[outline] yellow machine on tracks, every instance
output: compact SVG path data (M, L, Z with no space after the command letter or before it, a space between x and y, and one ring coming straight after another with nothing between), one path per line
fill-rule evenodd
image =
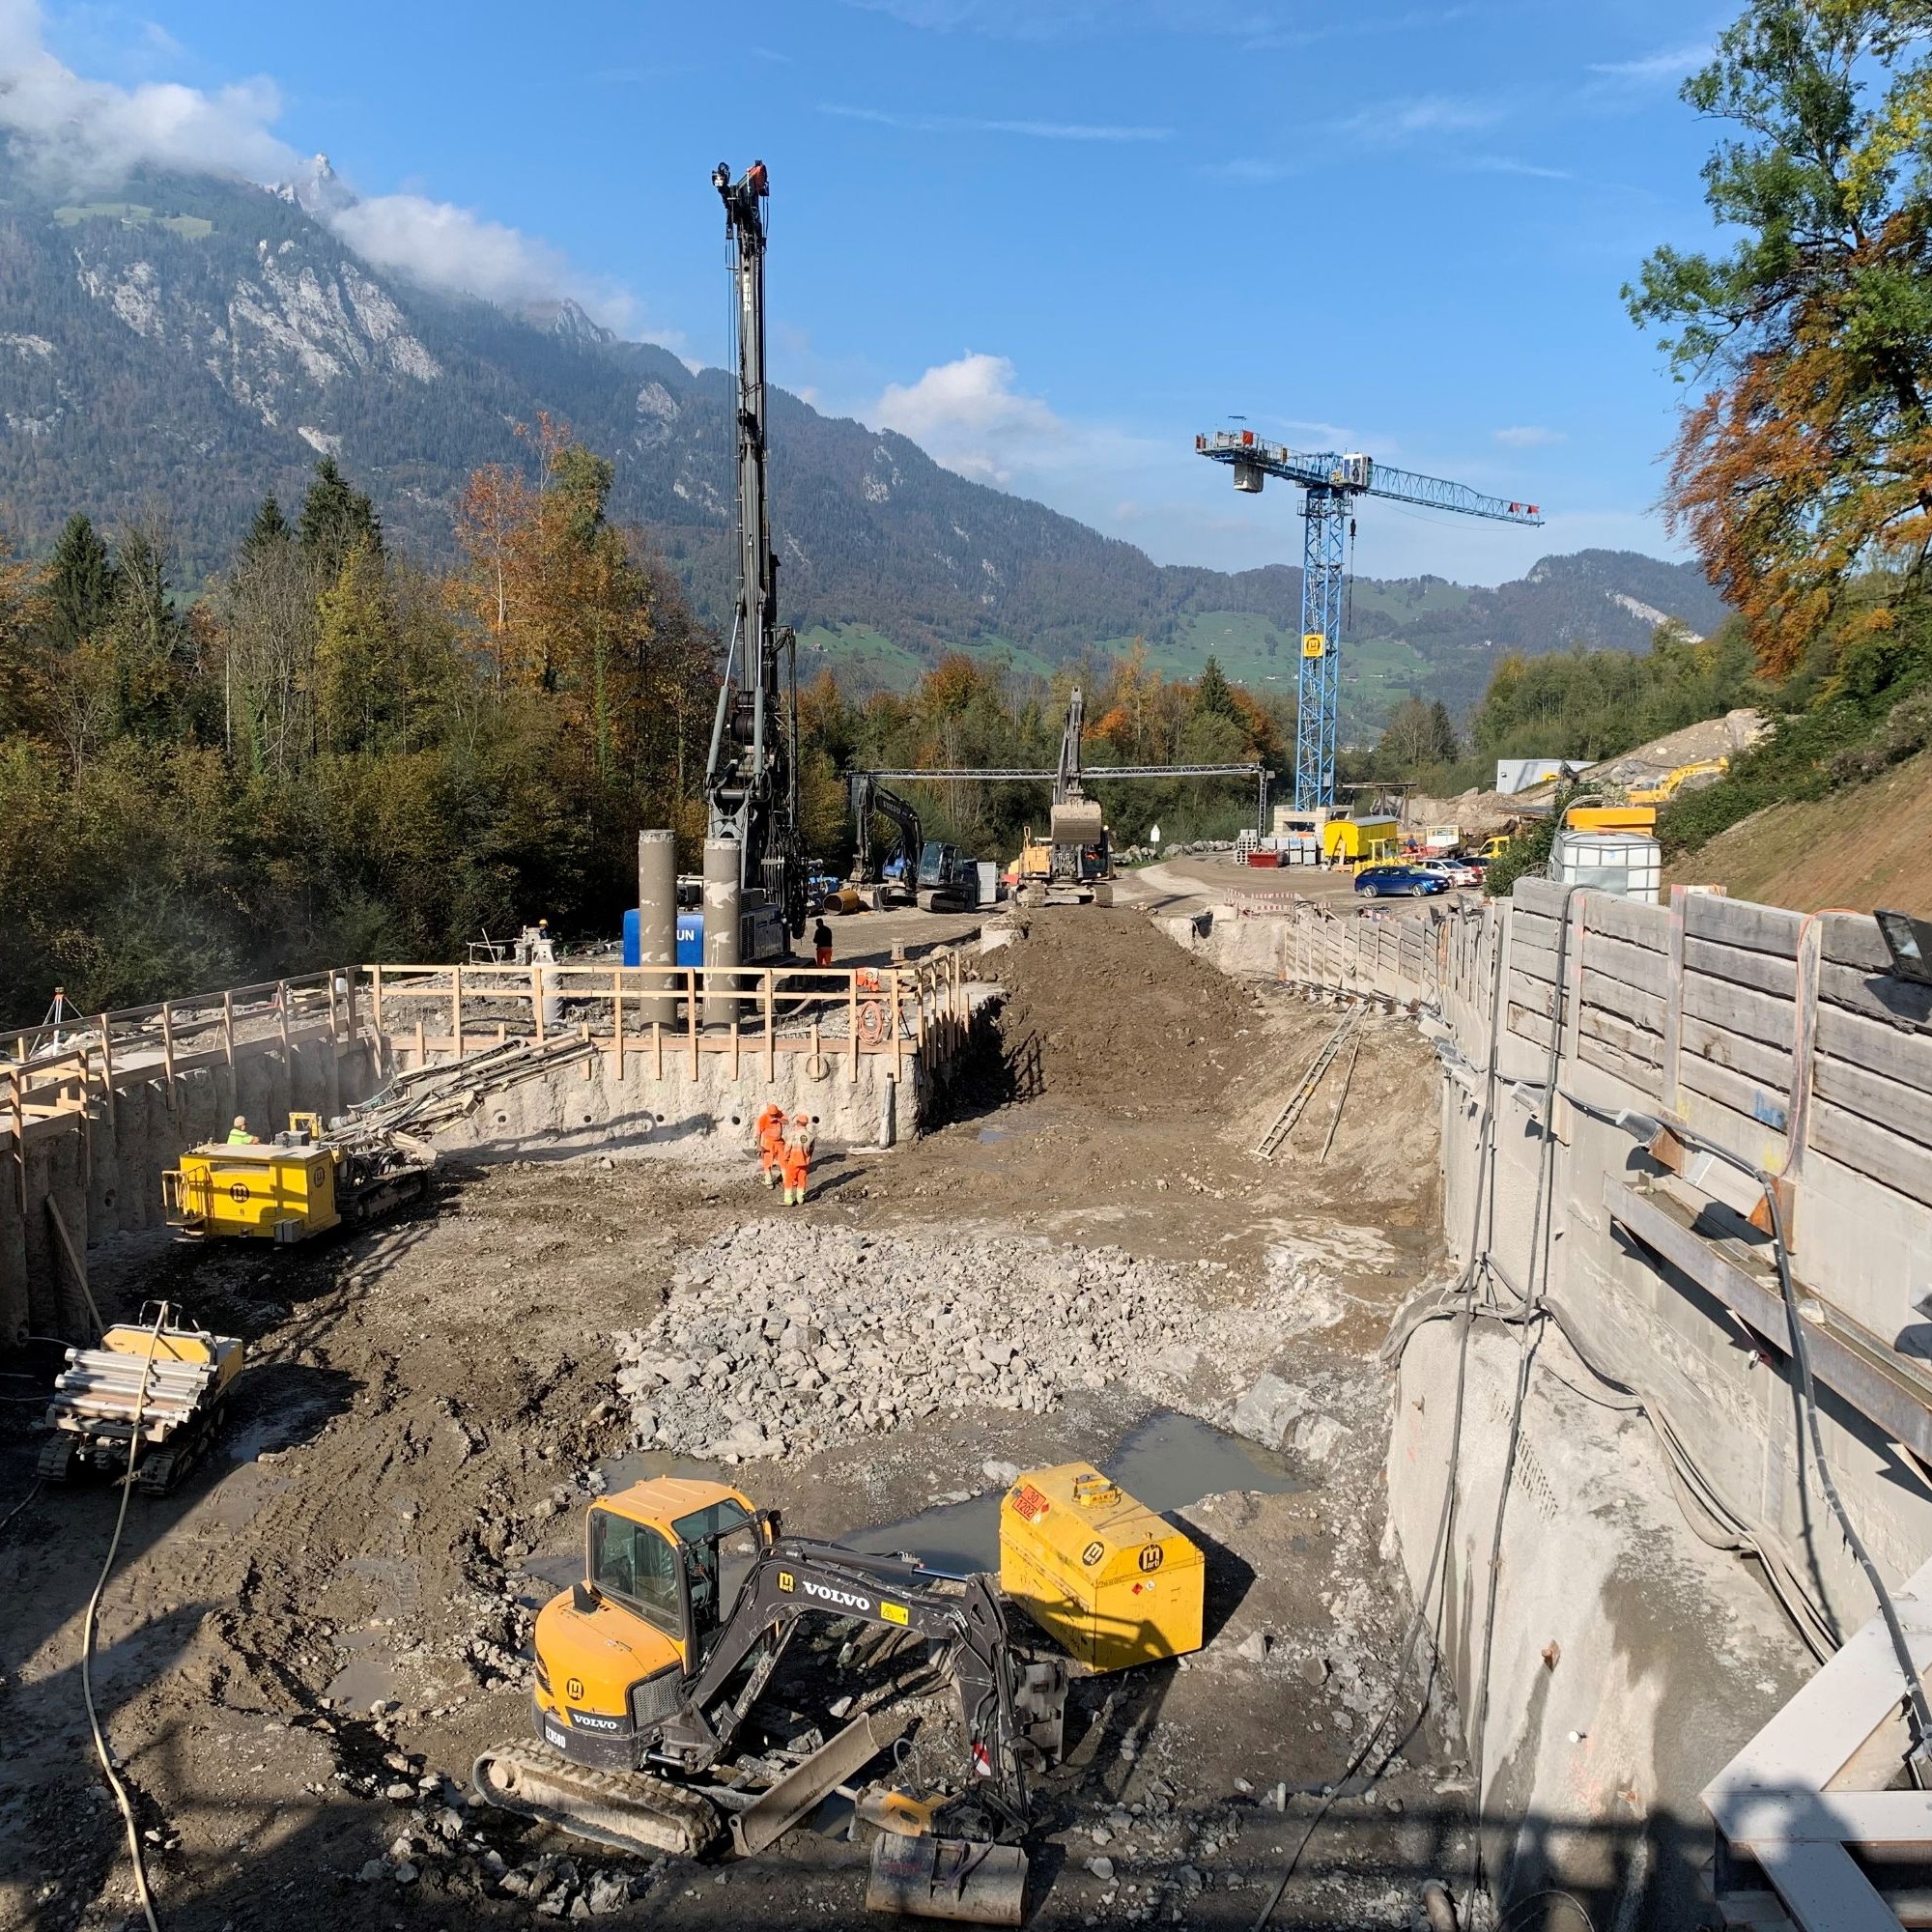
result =
M535 1626L534 1743L506 1742L476 1758L472 1781L483 1800L622 1850L698 1856L730 1831L741 1851L757 1851L889 1745L899 1732L877 1713L861 1717L759 1794L730 1772L737 1740L798 1628L809 1619L853 1620L915 1634L943 1649L958 1692L972 1773L966 1793L942 1807L953 1836L927 1839L936 1874L959 1865L975 1876L950 1911L906 1902L910 1883L895 1870L891 1887L902 1910L1018 1924L1026 1876L1027 1776L1059 1756L1066 1680L1064 1662L1023 1658L1012 1641L999 1585L987 1575L950 1576L915 1562L782 1534L777 1512L758 1511L741 1492L718 1483L660 1476L596 1501L587 1514L585 1577L542 1609Z
M376 1132L359 1127L325 1134L315 1113L291 1113L289 1129L265 1142L207 1144L184 1151L178 1167L162 1174L163 1198L169 1224L190 1237L253 1236L284 1243L301 1240L343 1224L361 1224L421 1194L438 1156L428 1143L389 1127Z

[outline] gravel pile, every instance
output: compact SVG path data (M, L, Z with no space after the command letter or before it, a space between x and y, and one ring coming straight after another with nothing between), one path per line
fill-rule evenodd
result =
M1294 1279L1270 1278L1253 1301L1204 1309L1200 1301L1235 1302L1227 1267L1208 1261L1187 1269L1130 1257L1117 1248L1074 1248L970 1234L883 1237L779 1219L753 1222L713 1240L673 1278L674 1298L651 1327L615 1335L618 1393L631 1407L635 1444L729 1461L787 1456L959 1409L1047 1410L1070 1389L1120 1382L1208 1419L1225 1417L1233 1389L1247 1386L1263 1336L1286 1311L1269 1305L1302 1292Z

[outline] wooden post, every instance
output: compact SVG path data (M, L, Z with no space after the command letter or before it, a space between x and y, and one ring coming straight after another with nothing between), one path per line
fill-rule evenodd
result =
M25 1144L25 1115L20 1072L17 1066L9 1065L7 1068L11 1085L11 1111L16 1171L19 1210L24 1222L28 1207L27 1162Z
M731 1022L730 1048L731 1060L731 1077L735 1083L740 1076L741 1024L739 1017L734 1013Z
M1660 1099L1664 1111L1675 1116L1682 1112L1679 1081L1685 980L1685 930L1687 889L1674 885L1670 890L1666 946L1666 980L1660 1076Z
M582 1058L582 1078L586 1083L594 1079L593 1065L594 1055L587 1053ZM579 1037L582 1044L588 1046L591 1038L590 1023L586 1020L579 1023Z
M384 1034L383 986L383 966L378 962L371 967L372 984L372 1022L379 1047Z
M539 962L530 966L530 996L533 1009L535 1037L539 1045L546 1041L543 988L543 967Z
M775 975L770 967L763 970L763 984L762 989L764 1027L765 1080L769 1083L775 1082Z
M161 1009L164 1072L167 1084L167 1104L171 1114L177 1111L171 1011L169 1004L163 1001ZM18 1097L18 1078L15 1074L15 1093L16 1104Z
M810 1070L821 1062L820 1024L815 1012L810 1024L810 1056L807 1068L807 1078L815 1077Z
M98 1023L100 1035L103 1092L107 1122L111 1128L116 1119L116 1100L114 1084L109 1016L104 1012L99 1015Z
M453 1059L459 1062L464 1058L465 1046L464 1040L462 969L461 964L453 964L451 969L452 988L451 997Z
M623 968L613 968L612 1009L612 1059L614 1078L622 1082L625 1069L624 1023L623 1012Z
M416 1070L421 1070L427 1064L427 1044L425 1020L419 1015L415 1023Z
M902 1077L902 1043L900 1028L900 977L897 968L891 970L890 1006L894 1060L894 1072L895 1079Z
M91 1290L84 1259L71 1239L54 1196L50 1192L45 1199L46 1210L57 1236L59 1245L79 1287L95 1324L96 1340L105 1331L105 1324Z
M651 1021L651 1034L654 1064L654 1078L662 1082L664 1074L663 1023L658 1018Z
M848 994L847 1009L849 1045L848 1062L848 1082L855 1085L859 1077L860 1041L859 1037L859 1013L856 972L848 972Z
M690 1073L694 1082L697 1079L699 1068L699 968L687 968Z
M277 981L276 1001L279 1020L280 1039L285 1068L288 1064L290 1052L289 993L287 981Z

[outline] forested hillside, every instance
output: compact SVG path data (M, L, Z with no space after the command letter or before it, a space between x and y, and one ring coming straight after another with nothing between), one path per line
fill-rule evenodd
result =
M0 515L26 551L41 555L75 508L109 529L168 503L187 586L221 567L267 490L294 497L318 452L335 454L368 491L387 528L429 563L450 561L453 505L470 470L521 458L512 427L548 412L611 459L611 516L645 530L703 619L720 624L731 602L732 456L727 379L715 368L695 374L662 349L614 339L567 303L518 317L483 302L434 295L370 269L295 198L236 182L138 172L115 189L53 190L0 156ZM1036 667L1142 637L1168 671L1192 676L1211 649L1237 682L1265 683L1298 634L1298 570L1289 565L1235 574L1154 565L1145 554L1045 508L946 471L905 438L827 416L781 390L772 399L773 490L785 614L838 665L872 657L904 684L950 646L1006 652ZM1641 650L1662 613L1708 632L1723 611L1696 570L1617 552L1548 558L1520 582L1476 591L1435 581L1356 585L1351 615L1369 680L1350 693L1350 714L1367 723L1390 695L1417 689L1463 708L1478 695L1496 653L1590 645ZM1293 518L1282 519L1285 548L1299 540Z
M270 496L202 597L185 600L166 519L139 518L104 535L80 512L62 525L45 564L0 563L0 1023L37 1020L57 985L91 1010L351 959L463 957L468 941L546 916L565 937L611 937L635 895L635 836L641 825L671 825L691 867L705 825L701 784L717 689L716 647L662 556L609 517L613 466L542 418L522 438L526 463L483 467L464 486L444 538L448 568L425 567L384 525L369 497L326 457L287 511ZM822 675L801 700L804 834L813 858L838 867L851 845L842 772L850 763L1053 763L1071 675L1050 685L953 654L907 693L855 697ZM1135 650L1087 667L1090 762L1279 760L1293 724L1209 670L1195 684L1171 683ZM922 803L933 832L1003 860L1045 796L1010 787L947 789ZM1171 828L1253 817L1246 787L1194 783L1112 797L1126 837L1161 813Z

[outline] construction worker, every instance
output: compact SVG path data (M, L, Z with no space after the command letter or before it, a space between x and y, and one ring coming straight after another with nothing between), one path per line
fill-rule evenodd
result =
M833 935L828 923L822 917L816 924L812 936L816 965L822 969L833 965Z
M783 1198L786 1206L803 1206L807 1199L810 1159L815 1140L810 1117L799 1114L793 1122L793 1130L784 1137L781 1146Z
M238 1115L234 1119L231 1128L227 1136L227 1144L231 1146L259 1145L259 1139L250 1129L245 1116Z
M784 1139L785 1116L783 1108L776 1103L767 1103L755 1119L755 1129L760 1154L761 1175L765 1185L769 1187L777 1183L781 1171Z

